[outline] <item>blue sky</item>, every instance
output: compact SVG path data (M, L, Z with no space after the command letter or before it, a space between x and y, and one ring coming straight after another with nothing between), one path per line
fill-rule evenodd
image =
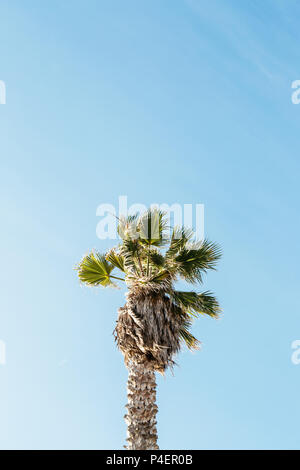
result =
M8 449L53 448L107 449L122 448L125 437L126 370L112 338L118 307L124 304L124 290L93 290L80 287L72 266L92 247L103 251L115 242L96 237L96 208L103 202L117 205L119 195L128 195L128 203L205 203L206 236L222 245L224 255L218 272L207 275L204 287L216 293L225 313L220 320L200 319L193 329L202 342L202 351L194 354L184 351L177 359L176 374L158 378L159 442L162 449L258 449L299 448L299 405L300 367L291 362L291 343L300 337L299 310L299 134L300 106L291 104L291 83L300 78L299 59L300 4L295 0L204 1L74 0L43 2L36 0L2 0L0 10L0 79L6 83L6 105L0 105L1 253L0 339L6 343L6 365L0 365L0 447Z

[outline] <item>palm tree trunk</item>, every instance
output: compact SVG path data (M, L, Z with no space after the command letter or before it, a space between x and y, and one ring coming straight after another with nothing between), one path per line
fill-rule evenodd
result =
M129 373L127 391L128 398L127 411L127 415L125 415L125 420L128 426L127 431L127 446L124 447L128 450L154 450L159 449L157 442L156 415L158 409L156 403L156 382L155 373L151 370L147 369L143 364L138 364L131 362L128 366Z

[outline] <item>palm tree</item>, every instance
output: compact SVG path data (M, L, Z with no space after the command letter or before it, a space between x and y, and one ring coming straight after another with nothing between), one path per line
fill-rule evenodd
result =
M125 282L128 288L125 305L119 309L117 324L114 331L117 344L122 353L129 372L127 413L124 418L128 426L127 433L127 450L147 450L158 449L157 441L156 414L158 409L156 403L156 372L164 373L167 368L174 365L174 357L184 342L191 351L199 348L199 342L190 331L192 320L203 314L216 318L220 312L218 301L210 292L180 291L176 290L174 285L177 280L181 279L193 284L202 283L203 273L210 269L214 269L221 255L220 249L217 245L206 240L199 242L195 241L193 230L174 227L171 236L167 236L166 215L157 209L152 209L139 216L131 216L119 219L118 230L121 242L117 247L109 251L104 255L94 251L86 255L76 267L80 281L90 286L116 286L117 281ZM121 271L123 275L115 275L115 269Z

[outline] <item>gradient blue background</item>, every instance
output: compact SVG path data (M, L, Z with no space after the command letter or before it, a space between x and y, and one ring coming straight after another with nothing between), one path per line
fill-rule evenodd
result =
M102 203L118 204L118 195L128 195L128 203L205 203L206 236L222 245L224 256L217 272L205 277L205 288L215 291L225 312L221 320L200 319L193 329L204 345L198 354L181 353L174 377L159 378L159 445L164 449L300 448L299 427L300 366L291 364L291 342L300 337L299 310L299 138L300 107L291 103L291 82L299 78L300 3L295 0L200 0L48 0L2 0L0 8L0 77L7 85L7 105L0 105L1 207L1 254L0 339L6 342L7 364L0 367L0 448L29 448L108 449L121 448L125 439L126 368L112 338L118 307L124 303L124 291L81 288L72 268L89 248L105 249L115 242L101 241L96 237L96 207Z

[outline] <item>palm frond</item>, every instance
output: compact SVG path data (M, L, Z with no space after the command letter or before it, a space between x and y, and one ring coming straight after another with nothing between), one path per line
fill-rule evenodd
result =
M190 350L199 350L200 348L200 344L201 344L192 334L189 330L191 326L191 322L189 320L185 320L179 330L179 334L180 338L186 345Z
M215 269L217 262L221 256L221 251L218 245L205 240L201 243L189 243L176 254L173 261L178 270L178 274L187 281L193 283L198 282L202 282L202 274L211 269Z
M119 219L118 228L117 226L117 231L122 240L135 240L139 237L137 223L138 225L138 214L133 214L135 215L130 215L126 217L122 215Z
M140 250L139 244L137 239L135 240L128 238L129 239L124 239L122 244L120 248L120 254L124 260L124 267L125 271L129 270L131 272L136 273L140 272L141 275L143 269L141 263L139 252Z
M112 279L121 279L111 275L114 268L115 267L106 260L104 255L98 253L93 251L89 254L83 257L83 258L77 267L76 267L80 281L90 286L96 286L101 285L105 287L112 286L114 285Z
M149 280L151 282L157 282L164 281L168 279L170 279L170 273L166 270L162 270L152 276Z
M149 210L140 216L138 223L138 227L139 235L141 243L148 245L155 246L163 246L166 242L165 231L167 227L167 223L165 217L165 213L155 208Z
M196 316L200 314L204 314L217 318L221 312L221 310L218 302L211 292L207 291L202 293L179 291L173 291L171 295L172 299L176 302L174 303L178 305L185 311L193 316Z
M194 234L193 230L188 228L182 227L174 227L172 233L169 247L167 251L166 252L166 259L170 259L174 257L179 251L185 247L187 243L191 240L194 235Z
M115 252L114 248L107 253L105 257L108 262L109 262L115 267L119 269L123 272L125 272L124 261L124 256L121 255Z
M156 250L151 250L149 254L150 267L151 266L155 268L162 268L165 264L165 257L160 253Z

